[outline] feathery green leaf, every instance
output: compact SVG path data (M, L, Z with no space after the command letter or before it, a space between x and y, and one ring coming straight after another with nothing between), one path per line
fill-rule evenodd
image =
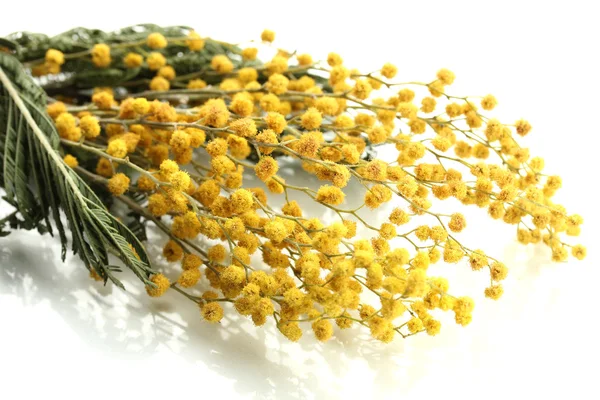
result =
M82 258L88 268L93 268L105 281L109 279L119 286L123 287L109 267L109 254L117 255L145 284L149 283L149 277L153 272L145 250L138 238L124 225L109 213L101 201L79 176L65 164L58 152L60 139L52 122L45 112L45 94L26 73L18 60L8 54L0 53L0 151L0 181L6 192L6 200L15 206L27 224L45 226L52 233L52 220L62 242L64 259L66 254L67 238L59 210L64 211L72 234L72 250Z

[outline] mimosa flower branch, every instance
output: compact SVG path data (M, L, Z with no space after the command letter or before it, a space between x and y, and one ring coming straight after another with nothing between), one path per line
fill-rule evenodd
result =
M139 25L110 33L79 28L51 38L41 34L17 33L0 40L0 183L16 211L0 221L3 235L18 227L60 235L64 257L69 243L95 280L122 285L109 255L117 256L145 285L149 296L183 295L199 307L199 318L217 324L228 311L247 316L258 326L272 322L287 339L298 341L307 325L321 342L330 339L336 330L363 326L375 339L385 342L423 332L435 336L441 329L440 315L450 311L459 325L470 324L475 303L469 296L452 292L448 280L427 272L433 263L466 264L474 271L490 275L485 297L500 299L508 269L500 260L461 241L460 234L468 225L459 207L476 207L493 219L514 226L519 243L548 245L554 261L585 257L585 248L568 240L579 235L583 219L552 200L562 179L544 172L544 161L521 144L533 127L524 119L509 124L494 118L495 96L452 96L448 89L456 77L445 68L429 81L396 82L397 66L384 62L379 70L364 73L346 66L341 56L333 52L321 63L307 54L274 48L275 33L266 29L259 40L236 45L201 36L191 28ZM177 274L161 269L146 251L148 223L165 234L162 258L179 265ZM285 182L280 165L293 165L322 182L317 186ZM329 212L336 218L326 222L306 211L306 201ZM365 213L375 209L386 210L383 222L367 219ZM452 213L437 212L436 206L446 200L458 208ZM117 202L129 210L128 218L120 218L113 208ZM359 206L349 206L347 195L363 198ZM376 156L383 147L394 156L390 160ZM276 54L263 62L257 57L264 52ZM261 184L248 185L254 176Z

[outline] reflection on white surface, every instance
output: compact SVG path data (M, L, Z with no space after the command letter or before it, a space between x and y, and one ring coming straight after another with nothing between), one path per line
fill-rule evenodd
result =
M525 394L564 392L585 393L584 381L592 378L592 369L582 366L599 354L593 340L588 306L598 273L589 263L549 264L544 249L528 249L512 244L505 248L504 261L514 266L506 283L506 294L500 302L492 302L479 295L484 286L465 265L440 267L467 270L461 282L478 301L472 324L466 328L455 326L448 317L441 334L434 338L418 336L387 345L368 340L367 335L356 330L337 332L335 339L325 344L317 343L309 332L298 344L288 342L277 333L272 323L257 329L248 321L230 312L219 326L204 323L194 305L173 292L159 299L149 299L132 274L124 273L127 292L92 281L78 259L70 257L62 264L57 241L48 237L40 238L37 232L17 232L0 241L0 312L6 322L0 332L3 345L2 378L24 383L33 372L42 384L27 388L27 394L40 393L57 379L73 379L65 393L72 395L109 372L109 382L122 382L123 393L137 394L135 380L151 380L140 390L160 394L186 393L197 383L210 392L245 398L290 398L359 396L384 398L400 393L417 395L423 391L434 396L459 387L468 399L494 388L491 399L512 393L511 387L520 386ZM159 248L151 248L159 260Z

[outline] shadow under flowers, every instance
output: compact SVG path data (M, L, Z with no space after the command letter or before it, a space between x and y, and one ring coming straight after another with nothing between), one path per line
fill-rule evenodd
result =
M432 265L428 274L448 277L453 293L474 296L477 305L473 323L466 329L455 325L450 313L440 317L444 328L436 338L420 335L404 340L398 337L391 345L371 340L363 329L336 330L335 338L324 344L316 341L310 330L310 324L304 325L305 334L299 343L291 343L278 333L272 320L260 329L226 305L226 316L218 326L204 322L195 304L173 291L158 299L148 298L142 286L129 270L119 275L128 291L93 281L77 257L70 254L64 264L61 260L58 240L32 232L16 232L0 240L0 294L13 294L27 306L45 302L61 316L86 344L118 359L145 359L167 349L193 365L201 364L231 381L239 395L276 399L289 398L387 397L409 393L433 374L447 375L446 369L468 369L482 363L489 345L500 324L522 316L537 286L537 278L547 266L548 253L538 247L525 250L516 243L505 247L493 237L512 237L512 227L498 228L498 224L488 220L492 225L473 226L472 232L494 232L491 238L484 235L463 236L471 248L484 248L490 254L496 255L511 267L504 298L498 304L482 299L488 277L472 272L466 261L456 265ZM318 216L323 222L335 218L334 212L320 207L301 193L290 193L290 199L297 199L307 215ZM394 206L405 206L395 201L378 210L361 209L361 215L371 223L384 220ZM296 170L283 166L279 174L290 183L318 187L319 182L311 177L300 179ZM359 184L352 182L347 187L347 208L361 205L364 190ZM159 269L174 277L172 266L161 261L159 244L165 240L159 240L147 250ZM552 299L537 292L537 307ZM466 217L479 224L481 209ZM361 234L373 236L368 229Z
M42 302L52 307L87 345L119 359L143 359L151 356L161 348L167 348L192 364L201 363L225 377L235 380L235 390L242 395L254 394L259 398L308 398L317 393L331 397L339 393L340 387L334 380L324 384L323 375L344 376L353 358L363 358L379 371L391 371L400 368L395 359L398 355L399 347L391 348L363 341L352 332L343 332L338 341L320 344L308 332L300 343L290 343L277 332L272 322L261 328L255 328L247 319L229 312L219 326L202 321L199 310L193 303L172 291L160 299L149 299L132 274L125 272L122 277L128 291L124 292L113 286L105 286L90 279L86 270L76 257L69 256L65 263L60 260L59 242L49 237L40 238L37 232L16 232L0 241L0 294L14 294L25 306L34 306ZM6 329L19 329L18 325L8 325Z
M470 338L469 348L481 350L482 342L475 336L490 334L483 321L476 319L469 332L449 325L438 338L414 337L410 341L399 339L388 345L372 341L365 333L354 330L337 332L335 339L324 344L317 342L309 332L299 343L290 343L277 332L272 323L257 329L247 320L230 311L219 327L202 321L197 306L173 292L160 299L148 298L132 274L123 273L127 292L91 280L78 259L71 257L64 263L60 260L58 243L47 236L40 240L36 232L18 232L0 241L0 293L16 295L25 305L34 305L40 302L48 303L88 345L118 358L144 358L152 356L160 348L166 348L192 364L201 363L224 377L235 380L234 387L240 395L254 394L259 398L306 398L316 395L335 398L344 393L353 393L352 384L358 388L366 383L377 388L373 395L387 396L393 393L406 393L437 365L454 356L441 349L456 346L462 349L463 336ZM529 291L540 264L530 260L527 273L521 275L516 290ZM358 379L349 385L347 377L354 375ZM517 257L510 248L506 256Z

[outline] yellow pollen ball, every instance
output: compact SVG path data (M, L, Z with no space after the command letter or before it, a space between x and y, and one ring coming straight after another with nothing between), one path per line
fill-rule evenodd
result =
M216 302L210 302L210 303L203 305L201 309L202 315L207 322L214 323L218 323L223 318L224 314L223 308Z
M255 172L258 178L265 182L270 178L276 174L279 168L278 163L271 157L267 156L262 158L255 166Z
M318 191L316 196L316 200L323 203L333 205L338 205L342 204L345 198L345 193L339 188L335 186L324 185L320 187Z
M116 139L109 142L106 152L110 155L117 158L124 158L127 154L128 149L127 145L125 141L121 139Z
M45 57L45 61L53 64L60 65L64 64L65 62L64 54L60 51L55 49L48 49L46 52Z
M87 115L81 118L79 124L80 129L82 133L86 139L93 139L97 137L101 132L101 128L98 120L95 116Z
M230 72L233 70L234 66L230 59L225 55L216 55L212 58L211 62L211 66L213 70L217 71L218 73L225 74Z
M139 54L130 52L124 57L123 61L126 67L129 68L136 68L141 66L143 62L143 56Z
M122 195L124 193L128 190L130 183L130 179L125 174L121 173L117 173L109 179L108 184L108 188L111 193L116 196Z
M381 70L381 74L385 77L389 79L391 79L395 77L397 73L397 67L394 65L390 63L385 63Z
M168 91L170 87L170 85L169 81L161 76L155 76L151 81L149 86L151 90L156 91Z
M275 38L275 32L271 30L265 29L261 34L261 40L265 42L273 42Z
M63 160L67 166L68 165L70 168L74 168L78 166L78 160L73 156L69 154L67 154L63 159Z
M168 290L170 286L170 282L167 277L161 274L156 274L151 277L150 281L156 286L147 285L146 290L149 296L154 297L160 297Z
M97 67L102 68L108 67L111 63L110 48L107 44L97 44L93 46L91 51L92 61Z
M160 33L155 32L148 35L146 42L147 45L152 49L162 49L166 47L168 43L166 38Z
M162 67L166 65L166 59L161 53L157 52L152 52L147 56L146 61L149 69L153 71L159 70Z
M202 50L205 46L205 41L201 38L199 34L194 31L190 31L187 38L185 43L191 51L198 51Z
M242 56L244 60L248 60L248 61L256 59L258 53L258 49L253 47L249 48L246 48L242 50Z
M449 229L454 232L461 232L466 226L466 220L462 214L458 213L454 213L451 217L450 221L448 224Z

